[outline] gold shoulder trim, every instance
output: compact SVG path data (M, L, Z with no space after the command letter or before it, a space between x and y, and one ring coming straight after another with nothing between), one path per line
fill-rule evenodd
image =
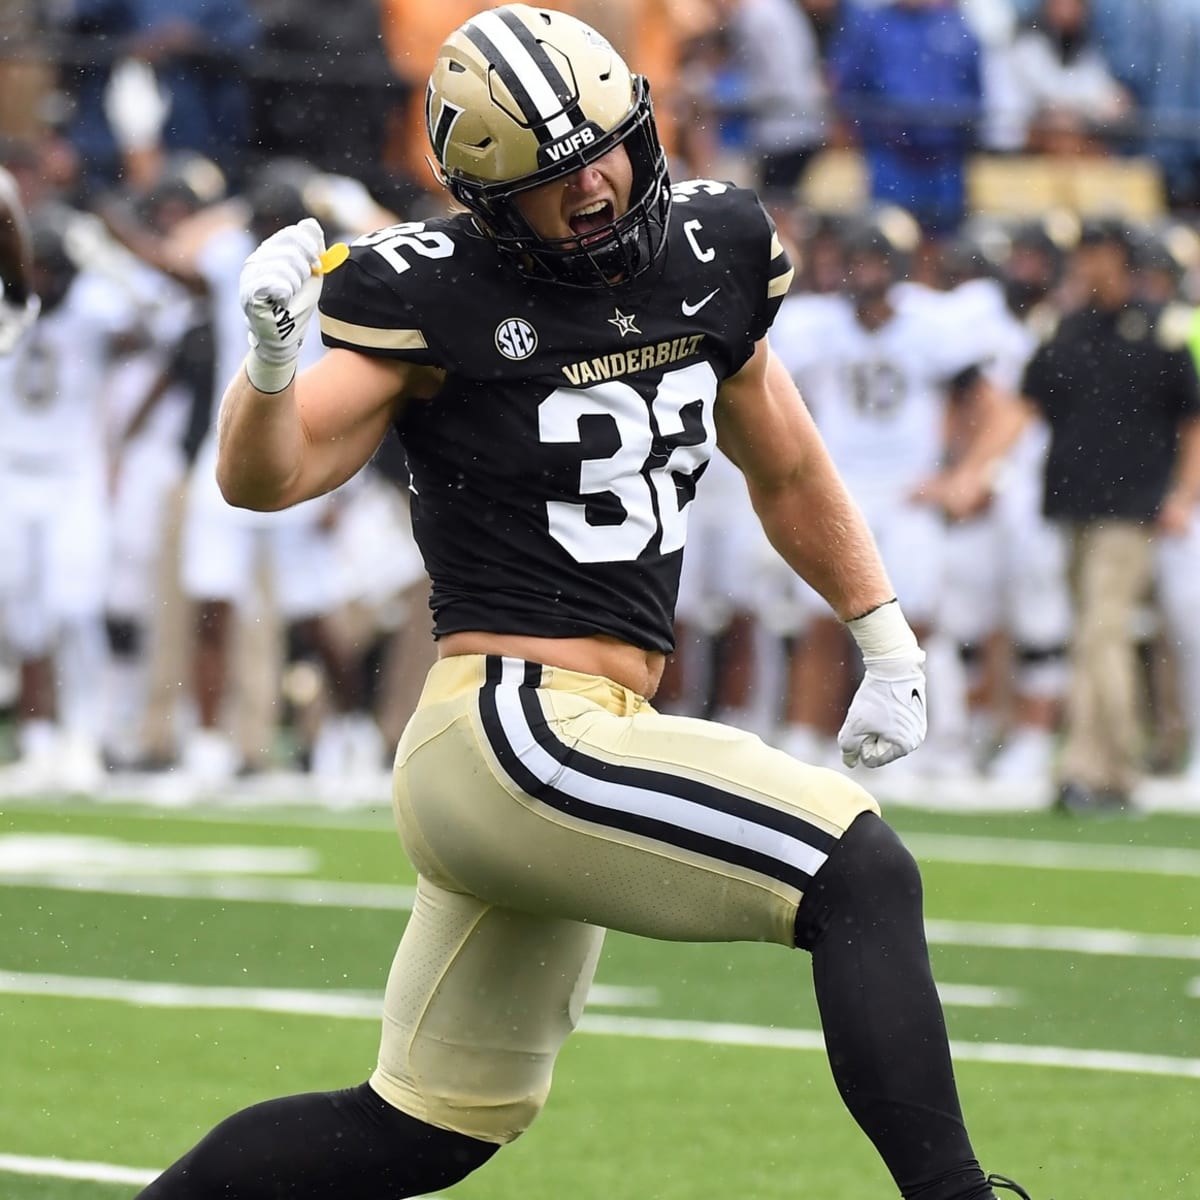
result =
M795 273L794 268L789 268L787 271L773 278L769 281L767 293L769 298L773 298L785 295L790 287Z
M420 329L389 329L359 325L321 314L320 325L322 332L338 340L367 349L384 350L420 350L428 348L428 342Z

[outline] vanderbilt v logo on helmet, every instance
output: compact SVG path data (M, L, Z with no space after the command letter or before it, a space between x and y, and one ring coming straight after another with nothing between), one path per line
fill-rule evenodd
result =
M592 285L627 279L650 265L662 247L670 201L665 156L658 141L647 81L633 74L610 44L591 27L559 11L515 4L481 12L455 31L442 47L426 93L426 124L440 179L457 199L473 212L486 233L527 272L568 283ZM576 238L544 239L535 234L512 203L516 194L574 172L619 146L624 144L634 170L629 210L586 238L586 247Z

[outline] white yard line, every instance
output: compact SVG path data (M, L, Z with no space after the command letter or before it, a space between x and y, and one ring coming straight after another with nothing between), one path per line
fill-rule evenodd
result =
M184 1008L212 1008L281 1013L348 1019L379 1019L383 1002L382 993L196 985L136 981L108 978L0 971L0 994L18 994L115 1001L142 1007ZM594 984L589 993L589 1003L605 1007L657 1007L660 997L656 988Z
M918 860L970 864L1061 870L1182 876L1200 878L1200 851L1158 847L1101 845L1054 841L1034 841L1016 838L914 833L905 835L904 840Z
M1011 1065L1037 1066L1200 1079L1200 1060L1116 1051L1088 1050L1050 1046L1033 1046L953 1041L951 1047L955 1060ZM578 1028L583 1032L616 1036L796 1050L824 1050L823 1037L819 1031L596 1014L585 1014Z
M0 871L0 886L39 887L98 894L228 901L334 908L356 908L391 911L410 911L415 897L415 888L388 884L359 884L313 880L124 876L104 872ZM928 919L927 938L933 944L1028 950L1048 950L1088 955L1154 958L1173 960L1200 960L1200 937L1166 934L1149 934L1123 930Z
M60 873L93 872L123 876L152 875L311 875L317 873L322 862L319 853L311 847L277 846L135 843L109 837L43 833L15 833L0 836L0 876L26 872L51 871Z
M0 886L32 886L90 893L184 899L205 899L302 906L410 911L415 898L415 888L388 884L359 884L317 880L273 880L250 878L216 878L156 876L123 876L102 872L72 871L8 871L0 874Z
M579 1023L580 1032L597 1035L821 1052L825 1047L820 1031L728 1023L637 1017L587 1012ZM1057 1068L1200 1079L1200 1059L1064 1047L978 1042L953 1042L952 1049L957 1061ZM163 1003L172 985L0 973L0 991L20 994L63 995L75 998L117 999L132 1003ZM285 996L288 1008L270 1007L267 1011L283 1011L336 1018L358 1019L377 1018L379 1001L375 1000L370 1014L365 1013L362 994L308 993L278 989L246 989L248 1003L222 1006L261 1009L263 996ZM242 989L180 989L181 1004L185 993L211 991L225 993ZM136 998L144 988L150 1000Z
M983 985L945 983L938 980L936 986L940 998L944 1006L979 1008L1008 1007L1017 1007L1023 1003L1022 993L1018 989Z
M930 943L993 949L1040 950L1064 952L1093 956L1108 956L1178 960L1200 960L1200 937L1168 934L1148 934L1124 930L957 921L926 919L927 937Z
M0 1173L8 1173L45 1178L53 1178L138 1186L146 1185L157 1177L161 1169L128 1167L112 1164L0 1153ZM436 1196L427 1196L423 1200L442 1200Z
M159 1174L159 1170L129 1167L103 1163L67 1160L56 1158L40 1158L0 1153L0 1171L23 1175L136 1186L148 1184Z

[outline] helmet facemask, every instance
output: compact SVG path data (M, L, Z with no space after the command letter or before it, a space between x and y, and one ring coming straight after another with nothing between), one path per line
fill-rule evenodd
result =
M658 138L646 79L636 76L637 101L626 120L582 150L527 177L510 183L481 185L459 178L446 181L453 195L479 219L502 252L514 258L525 272L547 280L579 286L611 286L624 283L651 265L664 244L670 197L666 158ZM571 174L620 145L624 145L632 166L632 184L627 211L587 235L547 239L534 232L514 200L521 193Z
M475 17L448 40L429 86L426 118L441 180L503 254L529 276L572 286L601 287L622 285L650 267L663 247L671 201L666 159L658 138L647 80L631 74L617 53L594 30L564 14L512 5ZM564 178L607 155L618 146L626 147L632 176L627 210L585 233L549 239L537 233L518 208L517 197L540 186ZM525 89L531 78L543 87L535 104Z

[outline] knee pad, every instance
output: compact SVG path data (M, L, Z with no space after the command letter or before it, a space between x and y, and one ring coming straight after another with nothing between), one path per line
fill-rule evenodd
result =
M892 828L873 812L862 812L853 822L812 880L798 908L794 940L797 947L810 950L828 933L840 928L852 933L855 926L878 918L882 912L892 918L910 909L920 916L922 901L922 881L916 861Z

